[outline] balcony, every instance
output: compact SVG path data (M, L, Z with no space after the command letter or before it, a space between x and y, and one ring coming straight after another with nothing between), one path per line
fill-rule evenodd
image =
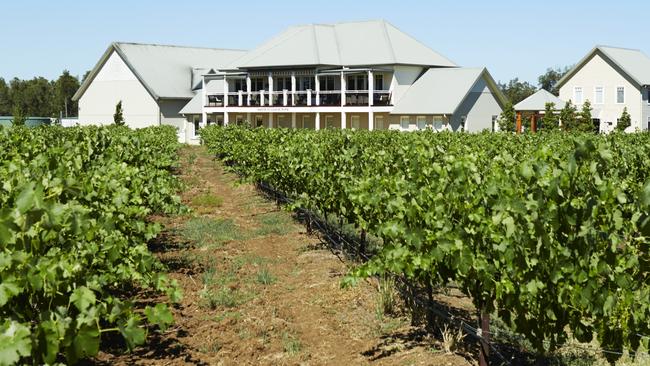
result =
M341 106L341 102L342 94L340 90L328 90L317 92L311 90L303 91L296 91L293 94L287 90L269 92L264 90L260 91L248 93L244 91L233 92L207 95L206 107L224 107L224 98L227 98L227 106L236 107L252 107L275 106L299 107L312 106ZM345 92L345 106L369 106L369 91L365 90L350 90ZM391 106L391 91L383 90L372 92L372 106Z

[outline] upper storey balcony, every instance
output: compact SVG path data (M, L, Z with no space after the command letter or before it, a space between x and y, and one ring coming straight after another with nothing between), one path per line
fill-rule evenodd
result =
M216 75L206 75L204 79L205 107L317 107L348 106L352 107L367 106L392 106L391 91L388 87L392 78L392 71L373 69L343 69L317 72L313 70L236 73Z

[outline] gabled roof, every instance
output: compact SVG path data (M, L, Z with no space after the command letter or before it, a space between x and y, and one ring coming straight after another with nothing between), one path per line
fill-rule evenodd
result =
M465 99L479 79L483 78L501 106L505 106L506 100L494 80L485 68L431 68L412 85L394 107L392 114L453 114Z
M517 104L513 107L517 111L543 111L546 107L546 103L554 103L556 109L560 109L564 106L565 102L556 96L544 89L540 89L535 93Z
M195 94L193 98L179 111L179 114L187 115L188 114L202 114L202 106L203 108L202 102L203 94L200 90L199 92Z
M347 66L401 64L432 66L457 66L453 62L398 29L384 20L369 21L328 24L311 24L291 27L265 43L249 52L243 57L231 64L231 68L249 68L322 65Z
M188 99L193 97L192 88L192 69L197 68L204 68L208 69L224 67L243 55L246 51L238 50L218 49L148 44L126 43L112 43L73 97L73 100L78 100L92 82L97 74L113 52L118 54L156 101L161 98L175 98Z
M562 78L557 83L558 88L562 86L590 60L593 56L597 54L611 62L626 76L633 80L639 86L650 85L650 58L641 51L637 49L633 49L604 46L596 46Z

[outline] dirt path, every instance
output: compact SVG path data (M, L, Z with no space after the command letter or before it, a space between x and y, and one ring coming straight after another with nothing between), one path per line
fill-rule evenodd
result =
M360 365L367 364L390 365L472 365L463 357L443 352L439 341L427 337L417 328L410 327L408 318L384 314L375 283L367 281L352 289L340 289L340 282L347 270L346 264L325 248L316 236L308 236L303 226L293 220L290 213L283 211L261 196L250 184L239 184L235 176L227 172L200 147L188 147L181 150L182 177L188 187L181 197L195 211L189 216L157 219L166 227L162 240L153 247L170 269L170 274L183 287L184 299L174 311L176 322L174 327L162 335L153 335L148 345L131 354L101 353L96 363L159 365L194 364L217 365Z

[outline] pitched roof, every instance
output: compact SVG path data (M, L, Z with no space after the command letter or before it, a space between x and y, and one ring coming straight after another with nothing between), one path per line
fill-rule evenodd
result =
M484 78L493 93L501 105L505 105L505 98L490 75L485 68L431 68L412 85L394 107L392 114L453 114L465 99L480 78Z
M203 93L199 91L199 92L195 94L193 98L179 111L179 114L184 114L182 115L191 114L202 114L202 107L203 107L201 102L203 97Z
M559 87L563 85L596 54L600 55L616 65L623 73L634 81L640 86L646 85L650 85L650 58L641 51L637 49L622 48L606 46L596 46L562 78L558 81L557 86Z
M541 89L536 92L527 98L515 105L514 109L518 111L543 111L546 107L546 103L554 103L556 109L561 109L565 102L556 96L544 89Z
M384 20L327 24L311 24L291 27L265 43L249 52L243 57L231 64L231 68L244 68L321 65L349 66L399 64L436 66L457 66L453 62L398 29Z
M127 43L112 43L72 99L77 101L83 94L113 52L118 54L149 92L154 99L167 98L192 98L192 69L197 68L223 68L246 53L241 50L235 50L147 44Z

